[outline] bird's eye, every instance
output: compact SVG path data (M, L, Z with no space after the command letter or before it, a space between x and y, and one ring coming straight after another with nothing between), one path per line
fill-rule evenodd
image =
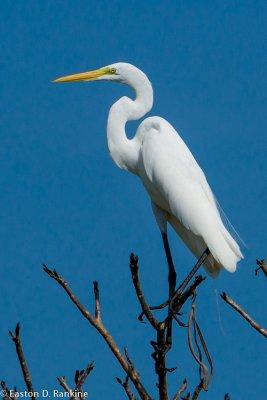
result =
M115 68L111 68L110 71L111 74L115 74L116 73L116 69Z

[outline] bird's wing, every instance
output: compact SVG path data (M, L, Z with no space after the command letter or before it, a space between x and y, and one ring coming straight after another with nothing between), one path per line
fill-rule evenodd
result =
M204 174L194 158L192 154L184 142L172 126L164 119L157 117L153 117L145 120L140 127L142 131L140 176L154 203L168 212L180 221L186 229L203 238L205 242L217 260L230 269L234 269L237 258L242 256L238 246L235 242L224 226L222 221L212 192ZM235 256L231 257L231 252L235 252ZM223 253L228 254L223 257Z
M194 222L195 214L192 209L187 214L190 204L197 206L199 202L203 203L211 209L215 214L219 214L213 194L203 172L185 143L171 125L165 120L159 117L152 117L144 121L143 126L146 131L143 137L141 146L142 158L142 163L146 177L161 198L153 199L156 204L163 201L167 203L170 209L166 211L175 211L171 209L175 208L179 218L187 228L194 229ZM180 203L180 210L177 209L177 203ZM172 204L174 200L175 204Z

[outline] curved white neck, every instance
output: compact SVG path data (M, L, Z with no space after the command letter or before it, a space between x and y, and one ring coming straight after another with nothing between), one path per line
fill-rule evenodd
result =
M131 82L125 82L128 84L135 90L137 99L133 100L125 96L121 98L115 103L112 106L109 112L107 127L107 138L109 151L112 158L119 167L135 173L139 152L139 143L134 139L128 139L125 130L126 122L130 120L136 120L143 117L152 108L153 102L153 91L152 86L146 75L140 71L140 74L134 78Z

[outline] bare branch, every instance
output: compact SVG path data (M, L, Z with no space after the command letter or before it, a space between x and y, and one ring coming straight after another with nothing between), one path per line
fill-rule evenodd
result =
M165 335L165 331L167 326L165 322L158 322L155 318L151 310L146 301L142 290L141 285L139 274L138 257L131 253L130 258L130 268L132 276L133 283L135 288L136 294L140 303L143 313L151 325L157 332L157 342L151 341L151 345L153 346L154 350L152 356L155 362L155 370L158 377L158 383L157 385L159 393L159 400L168 400L168 394L166 374L168 371L166 368L166 352L167 348Z
M95 304L95 318L100 321L101 320L100 303L99 290L98 286L98 282L96 281L94 281L93 284L94 288Z
M16 350L20 365L23 375L24 379L28 392L32 392L32 398L35 399L33 386L31 377L27 364L20 338L20 325L18 322L15 329L15 333L12 333L10 330L9 333L15 345Z
M57 379L59 382L61 387L71 396L73 391L72 390L68 385L66 381L66 380L65 376L61 376L63 377L57 377Z
M250 325L262 335L265 337L267 337L267 330L261 327L256 321L251 318L249 314L245 311L230 297L224 292L221 294L221 298L227 303L243 317Z
M134 369L134 365L132 360L129 355L127 348L124 348L124 353L127 361L129 365L132 369Z
M190 400L190 392L188 392L186 396L187 397L183 397L182 400Z
M93 369L94 367L93 362L90 362L84 370L78 371L80 370L76 370L75 376L74 379L76 386L74 390L70 388L68 384L67 383L65 376L59 377L57 377L57 381L58 380L60 384L69 395L70 399L83 398L85 397L81 394L83 393L83 389L82 387L85 381L90 373Z
M7 384L3 381L1 381L1 386L2 390L1 395L2 396L4 400L10 400L13 398L10 395L10 391L6 385Z
M182 384L176 393L173 398L173 400L180 400L180 397L182 393L186 390L187 386L187 381L185 378Z
M155 371L158 376L158 384L157 384L159 395L159 400L168 400L168 395L167 382L166 373L168 372L166 368L166 351L167 351L165 334L166 326L164 322L160 324L160 328L157 332L157 342L152 341L150 342L154 350L152 357L155 362Z
M119 378L117 377L116 379L118 383L122 386L129 400L135 400L135 398L130 388L129 383L129 376L126 376L125 380L123 381Z
M172 298L171 305L175 302L176 299L180 297L181 294L185 289L193 277L204 262L210 253L209 249L207 248L203 253L193 268L181 284L177 289L174 294Z
M204 390L205 390L204 383L202 379L199 384L196 387L192 396L192 399L190 400L197 400L201 391Z
M206 278L199 275L200 276L196 276L194 281L192 285L187 289L186 289L184 293L181 293L179 297L175 298L172 303L172 310L174 314L178 313L189 298L195 294L197 288Z
M134 385L142 400L151 400L151 398L142 384L138 373L136 369L132 368L124 357L121 353L116 343L101 321L93 317L93 315L85 308L72 291L65 280L54 270L53 271L44 266L44 271L62 287L68 295L71 300L79 310L81 313L88 321L100 334L103 338L118 361L123 369L130 378Z
M256 262L258 266L258 267L255 271L255 275L257 275L259 270L262 270L266 278L267 278L267 264L266 264L264 259L260 260L257 259Z
M158 330L159 328L159 324L158 322L153 315L146 301L142 290L139 276L138 257L136 256L132 253L130 256L130 268L132 276L133 283L135 288L136 294L140 303L143 312L147 319L150 323L154 329Z
M75 391L76 390L81 390L84 383L87 378L94 367L94 363L92 362L90 362L85 369L86 370L78 371L77 370L76 377L75 381L76 385Z

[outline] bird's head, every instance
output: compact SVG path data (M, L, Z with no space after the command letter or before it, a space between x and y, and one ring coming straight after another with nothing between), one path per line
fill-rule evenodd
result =
M131 64L119 62L95 70L64 76L56 79L52 82L58 83L73 82L83 82L105 80L123 83L128 84L132 86L136 84L136 83L147 79L146 75L140 70Z

